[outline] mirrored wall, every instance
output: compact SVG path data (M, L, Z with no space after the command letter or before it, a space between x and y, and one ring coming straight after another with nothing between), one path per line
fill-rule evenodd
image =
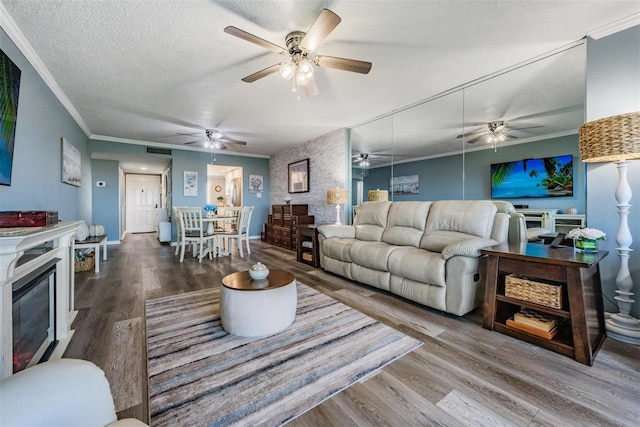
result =
M564 213L571 206L584 214L585 204L584 166L578 156L577 128L584 122L586 47L582 41L464 85L350 129L353 165L353 206L358 205L360 192L364 202L370 189L387 189L391 200L492 199L491 164L568 155L572 155L573 181L570 191L559 192L560 196L536 197L500 197L515 204L535 208L552 208Z

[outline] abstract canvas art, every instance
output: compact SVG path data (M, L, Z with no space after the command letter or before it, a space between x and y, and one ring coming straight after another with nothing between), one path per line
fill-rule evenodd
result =
M4 52L0 50L0 185L11 185L12 168L18 106L21 71L9 58Z

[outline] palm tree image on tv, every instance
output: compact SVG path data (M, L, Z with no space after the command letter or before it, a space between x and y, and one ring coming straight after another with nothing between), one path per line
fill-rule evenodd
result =
M491 164L491 192L492 198L500 199L517 198L563 197L573 196L573 157L568 155L536 159L528 159L517 161Z
M8 57L4 52L0 50L0 185L10 185L12 168L13 153L18 105L18 100L21 71Z

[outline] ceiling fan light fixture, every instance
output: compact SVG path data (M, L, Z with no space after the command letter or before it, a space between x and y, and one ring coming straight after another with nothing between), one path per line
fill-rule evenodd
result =
M305 75L307 79L309 79L313 76L314 72L314 69L312 63L308 59L304 59L299 62L298 66L300 71Z
M306 85L309 81L309 77L303 72L301 68L298 68L296 72L296 83L300 86Z
M287 63L281 67L280 72L281 76L286 80L290 80L296 72L296 67L294 63L292 62L288 62L290 63Z

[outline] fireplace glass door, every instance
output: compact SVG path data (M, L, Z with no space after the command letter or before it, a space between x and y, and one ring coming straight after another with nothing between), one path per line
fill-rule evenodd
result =
M48 359L56 346L54 307L55 301L56 269L55 265L56 259L34 272L12 284L13 366L13 373L19 372L29 366Z

